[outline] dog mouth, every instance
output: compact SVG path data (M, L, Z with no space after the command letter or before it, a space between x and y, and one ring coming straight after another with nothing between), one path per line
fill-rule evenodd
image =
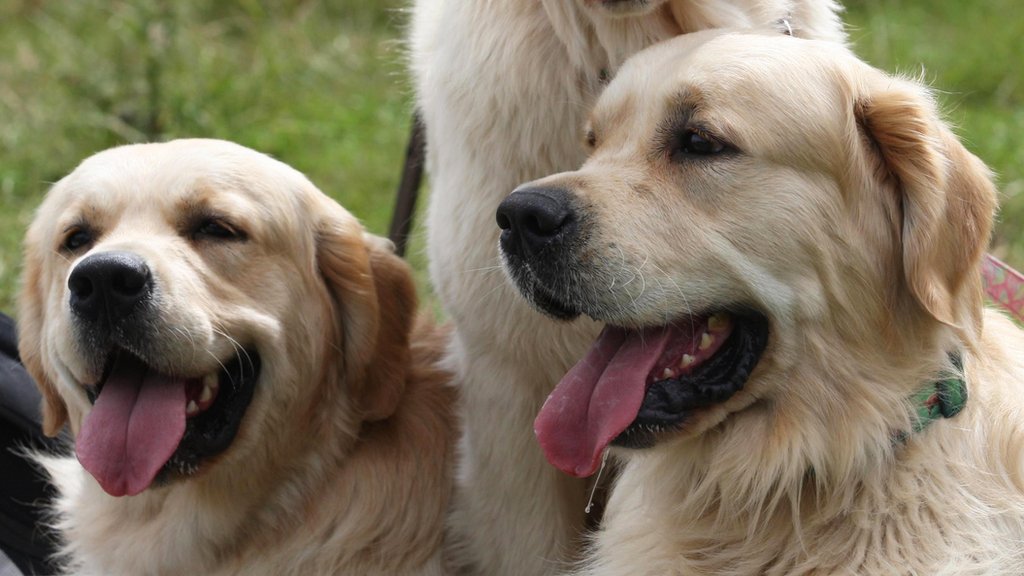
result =
M100 382L85 388L94 407L84 421L76 439L76 454L83 467L95 477L105 491L113 496L136 495L154 484L162 484L176 477L195 474L203 461L224 451L233 442L254 392L261 368L261 360L257 351L244 349L214 372L197 377L164 374L127 350L117 349L109 354Z
M535 422L535 432L549 462L566 473L580 477L591 475L597 470L602 453L610 445L632 448L652 447L661 438L678 429L698 411L725 401L743 388L760 359L768 341L768 322L765 316L753 311L731 312L723 310L678 319L669 325L634 329L606 326L589 351L562 379L545 403Z

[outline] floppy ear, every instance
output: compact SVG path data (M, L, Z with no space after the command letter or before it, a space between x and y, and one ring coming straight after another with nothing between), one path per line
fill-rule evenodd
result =
M888 181L897 194L902 213L900 234L905 281L914 299L934 318L948 325L976 331L980 329L982 305L980 262L989 240L996 203L996 192L988 168L977 158L967 151L940 119L932 99L925 88L910 82L886 77L877 80L855 104L857 120L876 150L880 178Z
M43 431L47 436L54 437L68 421L68 408L44 369L43 357L45 345L42 334L45 314L39 255L37 250L30 247L26 249L22 289L21 288L18 333L19 354L23 364L36 383L42 394Z
M394 412L404 393L411 359L410 346L410 337L417 307L417 299L411 271L407 263L393 252L393 246L389 241L385 245L376 241L381 239L374 237L374 241L367 243L370 250L370 263L379 305L379 325L376 345L367 371L366 388L364 392L364 408L368 419L374 420L386 418Z
M357 397L365 420L371 421L385 419L393 413L404 392L409 362L409 340L416 304L415 290L408 266L392 252L389 244L382 239L364 233L356 220L347 214L347 218L333 220L322 226L318 240L318 264L331 292L339 313L339 321L343 342L346 378Z

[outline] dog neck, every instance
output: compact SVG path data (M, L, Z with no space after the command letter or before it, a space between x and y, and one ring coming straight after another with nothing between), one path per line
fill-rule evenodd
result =
M681 34L684 30L673 16L668 4L646 15L631 17L613 18L583 7L575 0L542 0L543 8L557 38L561 41L572 63L594 84L602 82L620 66L627 57L662 40Z

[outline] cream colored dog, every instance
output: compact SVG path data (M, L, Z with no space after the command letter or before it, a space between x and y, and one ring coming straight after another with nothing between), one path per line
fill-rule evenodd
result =
M505 265L525 297L558 319L587 315L607 324L588 355L563 379L536 419L537 434L551 462L572 475L590 474L609 445L626 460L583 575L1022 574L1024 564L1024 334L998 313L983 311L979 269L997 203L988 170L944 126L925 87L873 70L839 45L757 33L702 32L652 47L627 63L599 100L586 133L592 152L582 169L532 182L510 196L498 211Z
M500 274L494 212L501 200L521 182L580 166L585 157L578 134L597 92L628 56L654 43L693 30L783 22L795 35L843 42L845 37L832 0L498 0L483 2L454 0L416 0L409 48L419 104L426 126L431 195L427 220L427 248L434 287L457 330L449 357L465 398L462 414L465 423L454 526L465 547L456 560L490 576L551 573L574 555L585 516L585 483L562 476L546 464L533 439L531 420L559 378L585 351L600 327L590 321L556 323L527 308Z
M45 430L53 435L68 421L74 434L76 457L43 460L59 492L56 514L70 573L104 575L264 574L441 575L440 543L449 494L454 425L451 390L435 364L444 345L443 333L423 322L414 331L415 295L408 268L381 239L368 235L354 218L289 166L238 145L215 140L183 140L111 149L91 157L51 189L27 235L25 279L21 302L21 354L45 395Z

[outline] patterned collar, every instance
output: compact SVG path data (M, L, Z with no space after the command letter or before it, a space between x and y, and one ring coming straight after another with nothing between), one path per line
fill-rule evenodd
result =
M959 353L950 353L950 360L956 371L944 374L942 378L928 383L910 397L916 416L910 432L899 432L895 434L895 441L899 443L905 443L911 434L919 433L929 426L932 422L940 418L951 418L957 415L964 407L968 399L968 391L963 376L962 360Z

